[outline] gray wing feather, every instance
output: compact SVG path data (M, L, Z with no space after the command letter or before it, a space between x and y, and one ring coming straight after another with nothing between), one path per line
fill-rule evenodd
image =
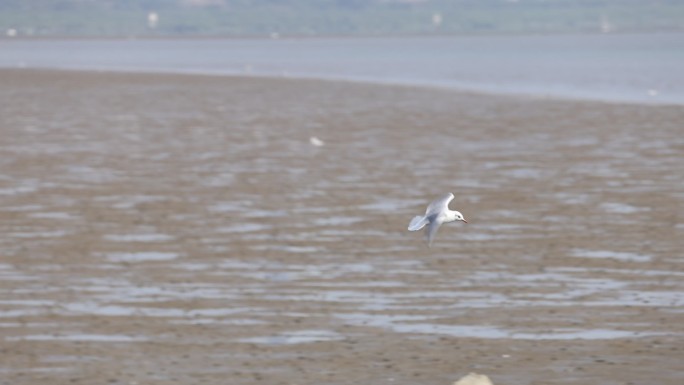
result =
M443 211L448 208L449 202L454 199L454 195L451 193L449 193L435 200L428 205L425 216L427 217L431 215L437 214Z
M432 242L441 224L436 221L432 221L429 225L426 230L426 235L428 243L428 246L431 247Z

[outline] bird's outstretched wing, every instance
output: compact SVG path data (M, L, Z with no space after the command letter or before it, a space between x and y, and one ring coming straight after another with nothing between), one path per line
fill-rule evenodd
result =
M432 221L426 229L426 236L428 244L428 247L431 247L432 242L438 230L441 225L441 223L436 221Z
M432 215L437 214L448 209L448 205L450 201L454 199L454 195L452 193L448 193L443 196L435 200L428 205L425 216L428 217Z

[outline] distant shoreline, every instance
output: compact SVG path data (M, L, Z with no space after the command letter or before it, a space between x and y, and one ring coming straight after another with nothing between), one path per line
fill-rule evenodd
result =
M250 79L272 81L296 81L327 83L354 84L365 86L374 86L404 89L414 89L450 93L456 95L467 95L498 98L516 99L534 101L549 101L575 103L596 103L608 105L641 106L668 107L680 107L684 104L663 102L651 103L627 100L615 100L596 98L587 98L557 95L546 95L518 92L501 92L476 89L462 88L444 85L387 81L363 79L305 76L286 76L271 74L262 74L226 73L186 70L160 70L138 69L102 68L60 68L16 67L12 68L0 67L0 71L30 71L50 73L116 74L137 76L141 75L195 77L213 77L223 79Z

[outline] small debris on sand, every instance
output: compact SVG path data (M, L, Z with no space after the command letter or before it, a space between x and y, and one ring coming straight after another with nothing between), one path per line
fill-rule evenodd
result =
M453 385L493 385L490 379L485 375L474 373L470 373L454 383Z
M324 145L325 143L321 140L318 138L314 136L310 137L310 142L313 146L320 147Z

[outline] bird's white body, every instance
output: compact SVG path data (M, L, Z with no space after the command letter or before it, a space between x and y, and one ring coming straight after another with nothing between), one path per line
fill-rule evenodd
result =
M444 223L459 221L467 222L459 211L453 211L448 208L449 202L454 199L453 193L449 193L435 200L428 205L425 215L421 216L415 216L410 222L408 228L409 231L419 231L427 225L426 232L426 237L428 242L428 246L430 247L439 227Z

